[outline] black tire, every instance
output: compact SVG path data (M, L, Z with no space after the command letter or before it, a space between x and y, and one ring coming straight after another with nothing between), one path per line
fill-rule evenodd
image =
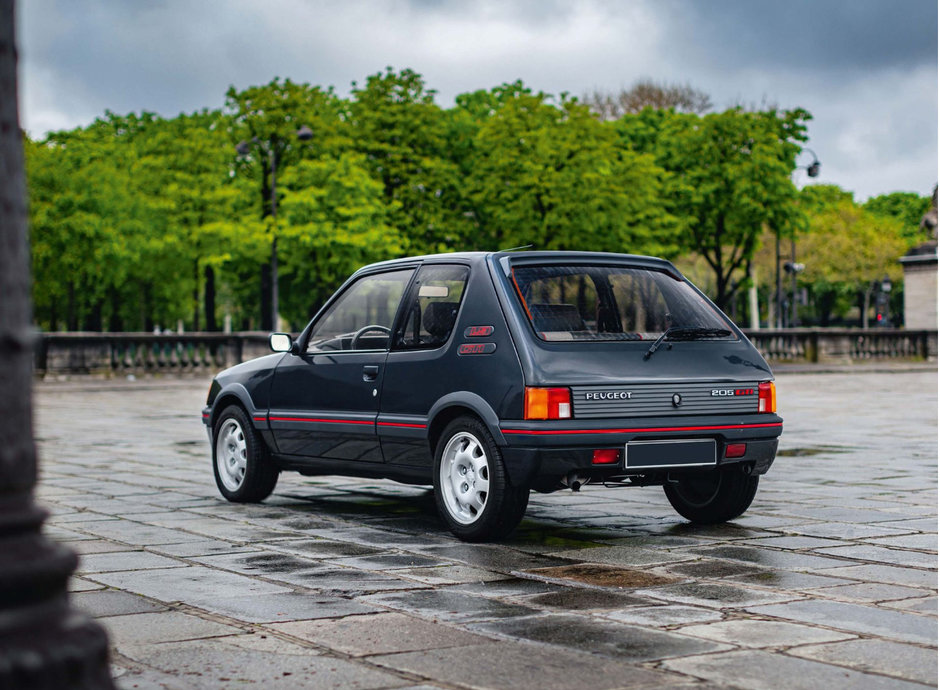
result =
M272 493L278 480L279 470L272 462L268 448L243 409L237 405L230 405L220 413L213 427L212 462L214 477L220 493L230 502L251 503L262 501Z
M435 450L434 473L434 496L439 514L452 533L464 541L475 542L498 540L508 535L520 522L525 512L529 496L528 487L515 487L510 484L499 449L485 425L476 417L462 416L449 423L441 435Z
M666 497L677 512L691 522L697 524L715 524L729 521L743 514L749 507L757 491L759 477L746 474L738 468L683 476L674 481L668 481L663 486Z

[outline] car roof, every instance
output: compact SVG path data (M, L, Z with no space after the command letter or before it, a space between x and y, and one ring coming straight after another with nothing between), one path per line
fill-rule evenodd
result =
M458 260L477 264L489 257L505 266L506 261L515 265L569 263L621 263L667 271L679 276L679 270L668 260L647 256L604 252L570 251L559 250L549 251L509 251L487 252L480 251L443 253L406 257L371 264L362 268L357 272L417 263Z

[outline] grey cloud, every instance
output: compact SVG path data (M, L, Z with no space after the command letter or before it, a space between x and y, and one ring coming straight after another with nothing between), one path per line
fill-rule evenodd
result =
M739 102L808 108L816 117L809 130L827 181L853 189L862 197L904 187L928 194L936 180L937 118L937 7L931 0L631 0L502 0L380 0L333 2L326 0L167 0L148 2L113 0L24 0L18 4L24 125L35 136L47 129L84 125L108 108L120 113L147 109L168 116L223 104L226 87L268 83L275 75L335 88L344 95L351 84L388 66L415 68L440 95L437 101L447 107L456 94L521 78L535 90L581 94L594 88L615 91L645 77L688 84L707 91L719 108Z
M938 15L936 0L788 0L784 2L761 0L666 0L658 5L661 19L674 30L676 50L715 68L766 67L813 71L832 70L855 72L873 69L909 67L927 63L936 63Z

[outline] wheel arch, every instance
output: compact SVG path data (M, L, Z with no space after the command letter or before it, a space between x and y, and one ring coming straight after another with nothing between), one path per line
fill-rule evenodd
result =
M433 405L428 415L428 441L432 458L436 450L436 446L445 427L452 421L460 416L469 415L480 419L486 426L497 445L504 446L506 443L499 426L499 419L492 407L479 395L465 391L460 391L444 396Z
M219 415L222 411L231 404L237 404L242 407L250 418L260 413L254 405L250 395L247 390L242 384L235 383L225 387L219 392L214 401L210 415L210 428L214 428Z

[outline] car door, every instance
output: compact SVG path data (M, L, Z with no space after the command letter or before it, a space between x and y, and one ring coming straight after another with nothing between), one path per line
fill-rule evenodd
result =
M464 390L471 384L460 377L467 374L453 371L452 360L447 355L470 272L469 266L457 264L425 264L419 270L408 292L393 339L393 345L386 362L377 428L386 462L391 464L430 467L430 457L427 438L429 407L452 390Z
M268 421L280 454L337 461L382 462L382 456L376 432L376 419L391 331L400 302L414 271L414 267L366 274L348 285L313 325L300 353L286 355L276 370L272 384Z

